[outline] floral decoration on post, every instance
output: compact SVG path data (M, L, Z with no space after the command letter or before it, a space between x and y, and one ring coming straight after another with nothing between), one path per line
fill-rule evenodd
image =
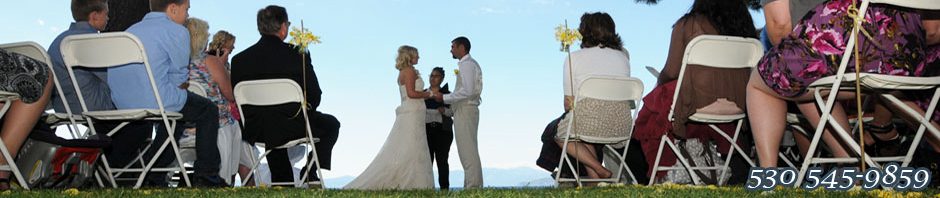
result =
M309 104L307 103L306 70L305 66L309 47L313 44L320 44L321 42L319 36L315 35L310 31L303 26L303 21L301 21L301 27L293 27L289 34L291 38L289 42L290 44L294 45L302 56L301 72L303 81L303 91L304 99L301 103L301 108L310 108ZM294 117L297 117L302 111L302 109L298 109L298 111Z

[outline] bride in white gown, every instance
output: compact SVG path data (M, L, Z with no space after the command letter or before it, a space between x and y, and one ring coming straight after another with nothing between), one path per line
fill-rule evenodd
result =
M406 45L399 48L395 66L399 71L398 82L402 104L396 109L396 120L383 146L371 163L360 175L343 188L350 189L378 190L383 189L424 189L433 188L433 176L425 129L425 106L424 99L432 97L436 93L422 92L424 84L413 65L417 64L419 58L417 49Z

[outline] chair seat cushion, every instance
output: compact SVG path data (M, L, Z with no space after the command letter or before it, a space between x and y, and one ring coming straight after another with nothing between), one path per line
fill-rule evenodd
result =
M866 87L878 89L914 90L921 90L934 88L940 85L940 77L921 77L899 76L879 74L863 73L860 76L862 85ZM813 87L828 87L835 83L835 76L830 76L821 78L813 82L810 86ZM852 73L846 73L843 82L846 83L854 83L856 76Z
M123 110L93 111L82 113L85 115L95 119L102 120L125 120L158 119L162 119L159 109L125 109ZM168 119L175 120L179 119L183 117L181 113L175 112L171 112L167 111L166 114Z
M55 113L53 114L49 114L45 117L44 121L48 124L55 124L65 122L70 122L69 115L70 114L62 113ZM71 115L72 118L78 122L83 122L85 118L79 115Z
M705 123L727 123L746 118L746 114L722 115L714 114L696 113L689 117L689 120Z

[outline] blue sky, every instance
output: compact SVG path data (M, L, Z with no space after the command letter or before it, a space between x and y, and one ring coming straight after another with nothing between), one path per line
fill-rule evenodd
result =
M540 148L539 136L546 123L562 114L562 63L565 57L554 38L554 28L566 20L575 28L582 13L601 11L611 14L617 25L617 30L631 54L632 75L641 79L647 84L646 93L656 81L643 66L661 67L665 63L672 23L690 8L692 0L666 0L658 5L637 4L632 0L485 0L465 1L409 0L308 1L298 0L263 1L233 0L192 0L191 16L208 20L211 33L223 29L237 35L236 53L255 43L259 37L255 23L257 9L273 4L286 7L294 26L303 21L307 27L322 38L323 43L312 47L313 63L324 93L321 111L335 115L342 123L340 137L334 151L334 169L326 174L328 178L358 174L367 166L383 143L394 120L394 109L399 103L394 60L398 46L407 44L418 48L421 59L416 67L425 79L432 67L444 67L448 74L446 82L454 82L452 70L456 68L456 62L449 53L450 41L457 36L468 36L473 44L471 53L483 69L484 89L479 132L479 144L483 166L488 168L533 167ZM34 41L46 47L72 21L67 0L31 0L0 8L0 18L4 19L0 34L0 43ZM449 162L453 171L461 168L454 145ZM757 27L763 26L763 16L758 12L751 12Z

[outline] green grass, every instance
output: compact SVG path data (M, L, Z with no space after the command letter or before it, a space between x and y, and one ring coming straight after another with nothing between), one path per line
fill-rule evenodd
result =
M873 191L830 192L821 190L807 191L796 189L779 189L770 193L766 192L746 191L740 187L716 187L712 186L696 187L673 185L658 185L653 187L639 186L632 186L558 189L552 188L491 188L471 190L440 191L434 190L390 191L362 191L329 189L325 190L316 190L285 188L236 188L214 189L191 189L187 188L167 189L131 190L133 189L56 190L12 191L0 192L0 197L111 197L128 198L151 197L215 197L234 198L241 197L258 198L281 197L657 197L754 197L889 197L917 197L940 198L940 189L931 189L923 192L903 193L890 192L877 190Z

